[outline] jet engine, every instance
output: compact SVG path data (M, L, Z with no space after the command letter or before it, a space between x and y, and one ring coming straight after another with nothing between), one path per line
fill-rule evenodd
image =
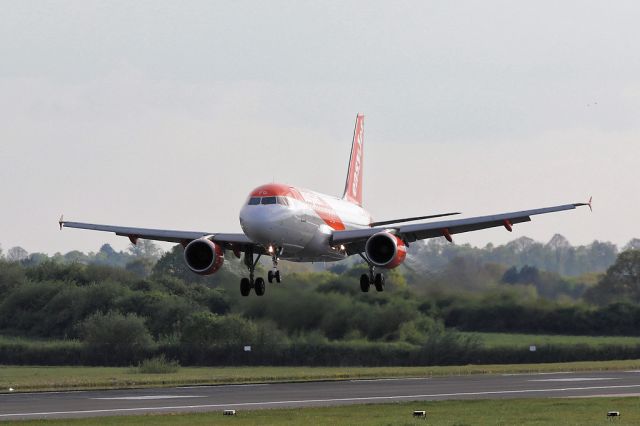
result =
M184 258L187 265L193 272L202 275L209 275L214 273L222 266L224 259L224 253L222 247L205 237L191 241L184 249Z
M373 235L367 240L365 247L365 252L369 260L376 266L392 269L398 266L405 260L406 254L406 246L403 240L388 232L384 231Z

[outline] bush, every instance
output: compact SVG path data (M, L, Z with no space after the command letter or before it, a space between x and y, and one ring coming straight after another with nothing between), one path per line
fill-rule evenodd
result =
M125 315L112 311L105 314L99 312L90 316L80 324L81 333L87 346L89 357L95 362L105 365L122 365L138 361L149 355L154 349L154 342L145 324L143 319L134 314Z
M138 364L138 366L133 368L130 370L132 373L147 374L158 374L175 373L179 370L180 366L179 362L175 360L167 360L164 354L145 360Z

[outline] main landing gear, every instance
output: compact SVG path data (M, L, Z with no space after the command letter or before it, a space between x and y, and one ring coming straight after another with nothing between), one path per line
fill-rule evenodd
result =
M241 295L245 297L249 295L253 287L257 296L263 296L266 290L265 280L261 277L254 278L255 269L261 256L259 253L255 259L252 251L246 251L244 257L244 262L249 270L249 278L243 277L240 282L240 289ZM276 252L273 252L272 257L273 265L273 269L268 271L267 278L268 282L271 283L275 280L278 284L281 282L280 272L277 268L278 260Z
M368 263L369 267L369 274L362 274L360 278L360 287L362 292L368 292L371 285L375 285L376 291L380 292L384 291L385 281L384 275L381 273L374 273L374 265L367 259L361 254L359 255Z

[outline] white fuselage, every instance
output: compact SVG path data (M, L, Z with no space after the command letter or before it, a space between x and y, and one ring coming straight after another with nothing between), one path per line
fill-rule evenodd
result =
M277 184L269 184L255 189L251 194L240 211L240 224L245 234L253 241L265 247L280 249L279 258L294 261L335 261L344 259L347 255L341 247L330 246L330 235L335 230L345 230L366 228L370 226L371 220L370 214L360 206L339 198L304 189Z

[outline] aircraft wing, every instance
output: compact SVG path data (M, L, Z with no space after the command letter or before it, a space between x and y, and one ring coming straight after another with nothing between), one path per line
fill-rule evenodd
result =
M363 252L366 241L370 236L382 231L390 231L408 243L418 240L444 236L447 240L452 241L451 235L502 226L511 231L514 224L531 221L531 216L574 209L580 206L591 206L591 200L587 203L576 203L523 211L476 217L406 225L388 227L382 226L355 230L333 231L331 242L333 246L340 244L345 246L347 253L352 254Z
M61 219L59 222L60 227L75 228L108 232L112 232L120 236L127 236L134 245L139 238L160 241L179 243L185 245L194 240L202 237L209 236L212 241L220 244L223 248L231 250L244 251L251 249L255 253L261 253L265 250L251 241L244 233L218 233L194 231L186 231L140 228L97 224L77 222L65 221Z

